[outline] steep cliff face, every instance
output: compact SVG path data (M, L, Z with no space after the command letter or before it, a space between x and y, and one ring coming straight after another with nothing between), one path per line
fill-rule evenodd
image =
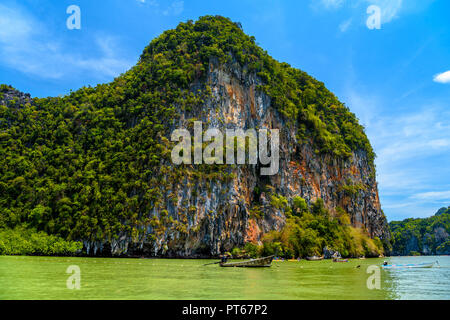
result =
M0 185L4 194L1 204L4 213L0 224L9 227L22 223L74 240L82 240L86 254L200 257L217 255L249 242L258 243L267 231L282 230L286 223L286 215L283 209L273 204L272 196L281 196L291 203L295 197L301 197L310 205L319 198L333 215L339 208L349 214L353 226L361 229L369 235L389 242L390 236L387 223L380 206L371 147L356 119L323 85L302 72L276 62L254 43L254 39L245 35L237 25L222 17L204 17L195 24L188 22L164 34L146 49L137 66L110 84L79 90L64 98L35 99L22 110L14 111L8 103L3 103L7 108L1 109L4 150L15 156L4 158L2 176L9 185ZM264 128L280 130L280 160L278 173L269 177L260 174L261 165L174 165L170 158L170 151L174 144L169 141L173 130L181 128L192 130L192 121L202 121L204 128L233 129L255 129ZM13 139L21 140L21 145L14 145Z
M193 209L190 213L187 235L183 235L176 231L161 235L152 250L154 255L191 256L199 254L216 255L230 250L234 247L243 245L248 241L258 243L264 234L273 230L281 230L285 224L285 214L270 203L270 194L282 195L290 201L297 196L304 198L310 204L318 199L323 199L327 208L334 214L338 206L350 214L352 225L367 231L370 236L390 240L387 222L381 210L374 170L364 151L353 152L349 159L338 159L330 155L325 155L315 152L314 145L309 141L300 144L296 137L297 127L288 125L282 115L272 106L270 97L257 88L262 83L259 78L242 70L238 63L222 65L212 58L207 78L207 83L213 94L200 109L181 115L179 123L173 128L189 128L188 119L196 118L214 128L227 129L271 128L280 130L280 168L278 174L271 176L260 176L258 167L248 165L230 169L234 178L225 183L213 182L207 186L192 183L187 177L172 190L168 191L164 197L168 199L174 192L177 196L177 203L166 207L170 216L177 220L183 219L179 213L184 211L188 202ZM258 194L255 190L267 190ZM258 208L258 217L253 213Z

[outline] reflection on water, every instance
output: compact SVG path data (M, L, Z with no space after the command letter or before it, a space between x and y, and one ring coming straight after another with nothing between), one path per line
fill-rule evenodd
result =
M370 275L366 271L370 265L381 265L384 259L351 260L347 263L335 263L328 261L274 262L271 268L255 269L221 268L217 265L203 266L209 260L171 260L139 259L25 257L0 257L0 299L239 299L450 299L450 257L422 257L386 258L391 263L418 263L438 260L442 267L429 269L408 269L380 270L381 290L368 290L366 281ZM66 268L71 265L78 265L81 271L81 290L69 290L66 286L66 280L70 275L66 274Z
M389 291L391 299L418 299L422 300L427 299L442 299L446 300L450 299L450 256L440 256L438 257L394 257L386 259L391 264L404 264L434 262L439 261L433 268L404 268L383 270L382 274L385 274L388 278L391 288Z

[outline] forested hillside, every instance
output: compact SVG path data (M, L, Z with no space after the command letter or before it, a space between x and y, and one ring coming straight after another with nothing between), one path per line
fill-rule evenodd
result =
M420 254L427 255L433 255L450 254L450 207L447 208L443 207L432 217L421 219L414 219L412 218L397 222L391 222L390 226L392 234L393 255L416 255Z
M374 153L359 121L323 84L302 71L275 60L256 44L254 37L246 35L239 24L222 17L204 16L196 22L188 21L154 39L144 51L136 65L110 83L78 89L63 97L33 98L3 84L0 89L0 228L10 230L21 228L83 243L83 252L89 254L131 254L165 256L204 256L215 255L248 242L261 243L262 237L270 231L281 231L286 225L285 209L272 205L271 197L284 197L291 207L296 196L304 199L308 208L320 198L331 216L343 211L348 217L349 223L368 239L376 238L388 245L389 239L386 220L381 210L375 178ZM183 126L191 130L194 120L223 127L242 128L257 127L280 128L282 138L280 173L272 178L260 177L251 165L236 167L221 165L172 165L170 153L174 143L169 141L172 130ZM320 247L322 243L313 243L313 248ZM306 246L296 252L307 252Z

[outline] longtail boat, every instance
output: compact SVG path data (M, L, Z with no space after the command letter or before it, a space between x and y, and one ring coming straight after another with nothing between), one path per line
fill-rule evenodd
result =
M220 263L221 268L222 267L270 267L274 256L271 256L267 257L249 260L245 261L231 262Z
M314 256L310 257L306 257L306 260L311 261L316 261L323 260L324 258L324 256L319 257L317 256Z
M428 263L412 264L408 264L390 265L382 265L382 268L388 269L405 268L431 268L434 266L435 262L431 262L433 263Z
M347 259L343 259L335 258L334 257L333 262L349 262L349 260Z

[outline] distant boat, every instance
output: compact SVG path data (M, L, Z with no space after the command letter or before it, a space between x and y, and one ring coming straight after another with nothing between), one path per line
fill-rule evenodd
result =
M333 258L333 262L349 262L349 260L347 259L339 259L335 258L334 260Z
M300 260L300 258L296 258L298 259L290 259L287 261L294 262L299 262Z
M390 265L382 265L382 268L386 269L405 268L431 268L434 266L435 262L433 262L431 263L410 264L406 264Z
M319 257L317 256L314 256L310 257L306 257L306 260L311 261L316 261L323 260L324 258L324 256Z
M366 259L365 256L358 257L360 258L358 259L362 260Z
M282 262L285 260L283 258L275 257L273 260L273 262Z
M269 257L247 260L248 261L230 262L220 263L221 268L222 267L270 267L274 256L269 256Z

